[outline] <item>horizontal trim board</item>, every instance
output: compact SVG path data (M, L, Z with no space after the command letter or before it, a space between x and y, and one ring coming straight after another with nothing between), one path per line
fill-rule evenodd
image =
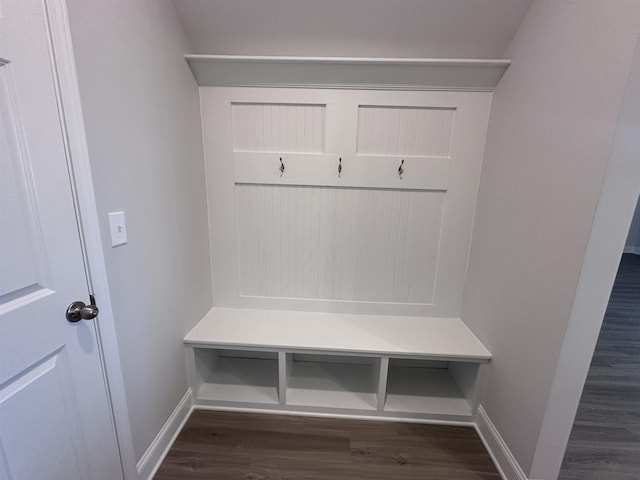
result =
M288 348L284 349L271 347L252 346L244 347L237 345L221 345L188 343L184 343L198 350L210 350L219 352L222 357L225 351L241 352L248 352L246 358L262 358L253 355L254 353L261 354L284 352L293 355L305 355L315 357L325 356L329 358L323 362L330 363L334 363L332 359L339 358L337 359L361 358L368 359L389 355L371 353L371 352L338 351L324 350L313 350L306 348ZM444 363L448 365L452 362L463 362L486 363L483 361L460 359L452 359L452 360L440 358L436 359L425 358L425 355L393 355L392 358L396 360L401 360L427 362ZM415 368L449 368L447 367L438 367L427 366ZM345 360L337 363L351 363ZM353 363L364 363L361 361L355 360ZM316 359L315 362L322 362Z
M510 64L510 60L460 59L368 58L332 57L297 57L202 55L189 54L185 56L199 86L297 87L414 90L489 91L493 91Z
M259 296L249 296L240 294L233 303L216 303L219 307L279 310L290 310L310 312L335 312L351 314L393 315L414 316L430 316L429 309L433 308L434 304L387 302L377 302L342 300L310 299L286 297L282 298Z
M230 346L249 349L256 347L263 349L345 353L367 353L371 355L408 356L435 359L477 362L489 362L491 354L464 323L458 318L367 315L226 308L214 307L187 335L184 340L186 345L215 348Z
M472 416L459 416L455 415L406 413L392 412L376 412L368 410L333 409L280 405L276 406L264 405L238 405L238 403L227 403L196 399L193 410L202 410L228 411L254 413L317 417L324 418L340 418L358 420L389 421L396 422L429 424L438 425L475 427Z
M375 189L391 189L447 191L449 181L450 157L415 157L363 155L316 154L235 152L234 151L235 183L242 184L298 185L348 187ZM402 161L403 174L399 176L398 171ZM284 172L280 171L281 166L280 159L285 167ZM339 163L342 168L338 173Z

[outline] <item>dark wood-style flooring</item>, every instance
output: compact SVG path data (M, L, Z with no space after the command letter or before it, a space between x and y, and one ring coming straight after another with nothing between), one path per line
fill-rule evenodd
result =
M559 478L563 480L640 480L640 256L625 254L620 265L579 406Z
M203 411L194 411L155 476L155 480L194 479L256 480L462 480L500 480L499 476L475 431L471 428L376 421L368 421L258 414Z

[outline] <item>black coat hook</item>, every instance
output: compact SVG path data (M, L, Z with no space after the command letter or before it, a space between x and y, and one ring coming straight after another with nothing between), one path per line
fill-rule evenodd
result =
M404 172L403 166L404 162L404 159L402 159L402 160L399 167L398 168L398 174L401 180Z
M342 177L341 176L342 169L341 158L339 158L338 173L338 178Z
M284 173L285 169L285 166L283 162L282 157L279 158L281 164L279 168L280 172L281 172L280 177L282 177Z

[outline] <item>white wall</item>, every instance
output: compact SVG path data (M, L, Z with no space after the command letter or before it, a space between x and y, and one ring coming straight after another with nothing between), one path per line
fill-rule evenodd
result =
M463 318L495 356L488 371L486 390L482 404L523 470L529 473L556 369L598 200L640 26L640 4L632 1L571 1L537 0L530 9L505 55L514 61L496 90L490 119L467 282L463 303Z
M609 160L585 256L582 264L580 276L553 384L546 409L531 472L531 478L555 478L560 469L574 420L613 286L626 238L640 191L640 164L638 160L640 149L640 41L636 47L631 74L628 82Z
M628 234L625 245L625 252L632 253L640 255L640 198L637 203L633 218ZM640 151L639 154L640 157Z
M198 89L182 55L190 49L170 2L155 0L69 0L68 5L97 203L102 222L101 230L122 363L136 459L141 457L188 388L182 341L184 335L212 306L205 185ZM128 245L110 248L106 213L125 210L128 230Z

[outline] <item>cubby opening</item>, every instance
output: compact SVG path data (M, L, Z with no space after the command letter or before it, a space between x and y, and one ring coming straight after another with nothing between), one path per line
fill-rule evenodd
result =
M469 399L472 394L479 368L479 364L470 362L450 362L444 361L401 359L389 359L386 396L384 404L384 412L397 412L438 414L447 415L468 416L472 415L472 405Z
M380 359L370 357L301 354L287 354L287 394L286 404L301 407L331 408L361 410L377 410L377 397L380 369Z
M279 404L278 385L278 352L269 352L200 348L194 348L195 371L199 385L197 389L196 397L198 401L237 402L255 404Z

